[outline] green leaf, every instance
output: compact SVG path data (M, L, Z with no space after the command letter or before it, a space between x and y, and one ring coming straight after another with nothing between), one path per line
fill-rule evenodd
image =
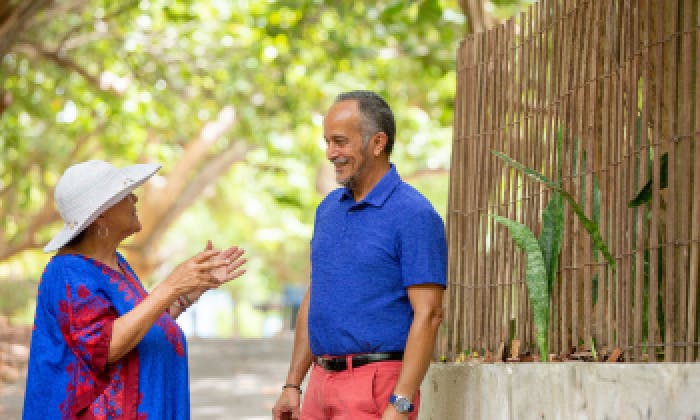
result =
M651 201L653 183L651 176L645 185L635 197L635 198L628 203L628 208L633 208L638 207L646 203ZM660 179L660 189L664 189L668 187L668 153L664 153L661 158Z
M558 183L539 173L521 164L502 153L492 150L492 153L504 161L509 165L523 172L527 175L536 180L559 192L562 196L571 206L573 211L579 218L586 231L590 234L595 246L600 249L611 268L614 272L616 268L615 260L610 253L601 235L597 225L585 215L584 210L574 197L562 189Z
M554 191L547 206L544 210L542 216L542 230L538 240L545 264L547 275L547 289L549 294L551 294L558 267L559 253L560 253L563 234L563 223L564 219L563 208L563 202L560 192Z
M549 317L550 297L547 286L547 277L544 259L538 242L531 230L526 226L520 223L498 215L491 215L495 221L507 227L517 246L525 252L527 257L526 270L526 280L529 298L532 306L538 346L542 361L546 361L548 353L548 335Z

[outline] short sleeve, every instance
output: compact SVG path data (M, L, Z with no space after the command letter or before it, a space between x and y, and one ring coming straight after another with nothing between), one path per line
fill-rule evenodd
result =
M447 263L447 248L444 225L440 216L431 208L421 208L402 223L399 233L399 253L403 283L405 287L420 284L433 283L446 287Z
M86 284L74 283L71 291L71 286L67 286L67 300L64 304L64 309L69 320L69 330L70 346L76 356L94 373L98 375L105 370L112 333L113 324L117 316L117 312L110 302L90 289Z

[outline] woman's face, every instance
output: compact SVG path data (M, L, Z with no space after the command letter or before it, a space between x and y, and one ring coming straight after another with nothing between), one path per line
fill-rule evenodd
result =
M138 200L135 194L131 193L106 211L101 216L109 230L111 235L117 235L121 240L141 230L141 225L136 210L135 204Z

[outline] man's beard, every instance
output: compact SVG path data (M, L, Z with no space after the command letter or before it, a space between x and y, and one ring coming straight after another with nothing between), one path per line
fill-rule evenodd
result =
M357 168L355 172L346 179L342 180L335 179L337 183L351 190L354 190L354 188L357 184L357 179L360 174L364 170L369 158L367 155L369 149L366 145L361 151L363 160L359 167ZM330 161L334 164L347 164L350 160L346 157L339 157L334 160Z

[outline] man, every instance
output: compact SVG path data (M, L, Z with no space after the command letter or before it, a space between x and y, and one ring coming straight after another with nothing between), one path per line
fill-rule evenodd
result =
M446 283L446 242L443 222L431 205L419 192L401 180L389 157L394 143L395 125L393 114L386 102L374 92L354 91L339 95L324 119L324 138L327 145L326 156L334 164L337 183L345 186L330 193L317 208L311 248L311 282L298 313L293 353L286 382L273 411L274 419L416 419L419 402L419 388L430 362L438 328L442 318L442 296ZM301 384L312 364L312 371L300 410Z

